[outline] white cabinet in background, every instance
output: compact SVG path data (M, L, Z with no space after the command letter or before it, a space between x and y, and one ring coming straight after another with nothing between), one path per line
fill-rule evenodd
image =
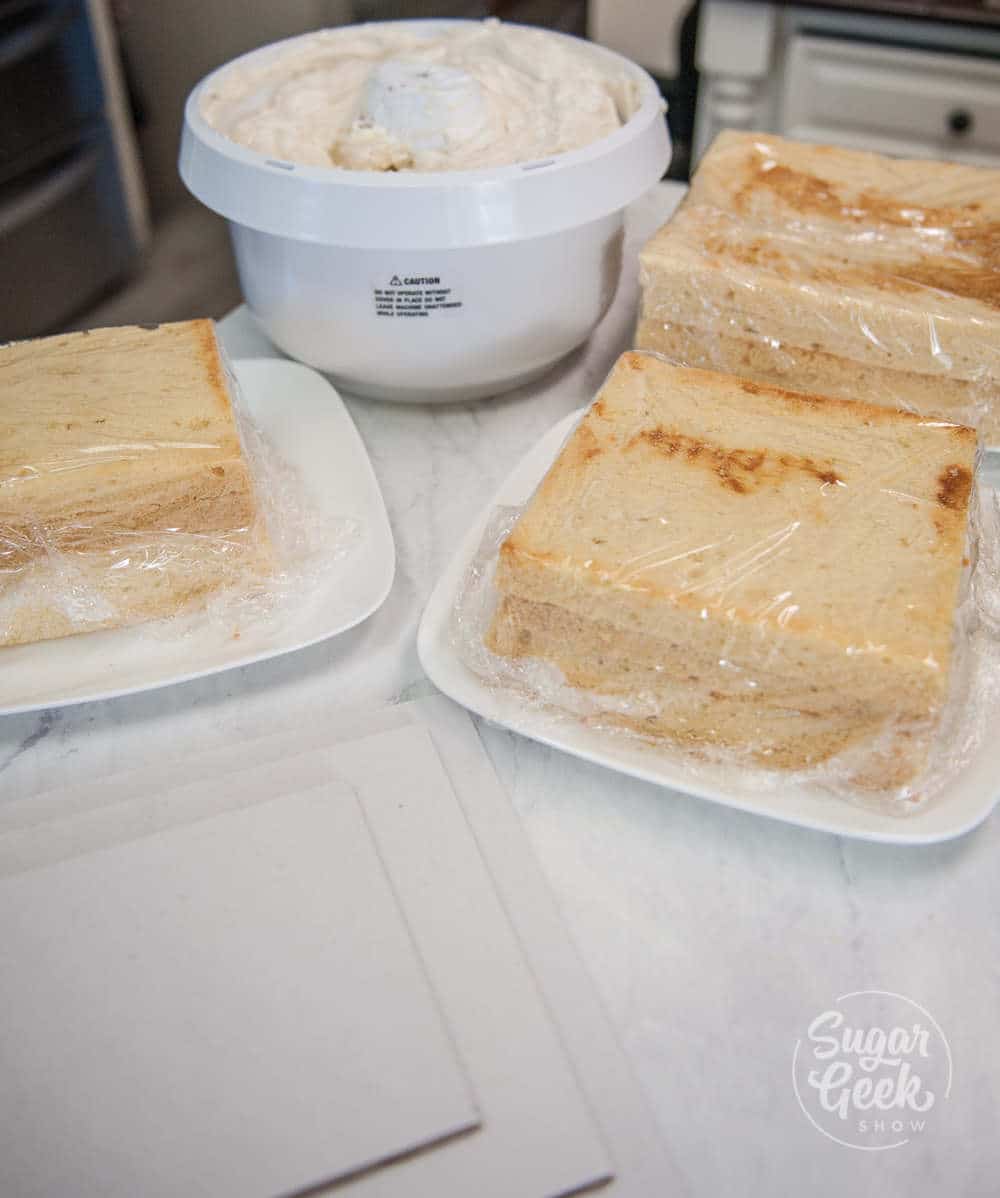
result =
M884 16L852 10L816 9L740 0L703 0L696 53L701 76L695 130L695 160L702 154L717 132L724 128L760 129L810 141L838 144L908 157L931 157L1000 167L1000 27L959 25L940 21Z
M779 131L791 137L891 152L913 157L932 156L987 166L1000 163L1000 61L822 37L796 36L789 41L783 93L778 111Z

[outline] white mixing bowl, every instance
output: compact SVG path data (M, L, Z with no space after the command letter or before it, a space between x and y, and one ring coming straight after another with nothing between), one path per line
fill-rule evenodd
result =
M246 303L273 342L291 356L328 374L348 392L392 400L443 401L477 398L501 392L538 376L588 337L611 303L619 274L624 208L663 176L670 154L662 99L653 80L639 67L605 48L550 33L636 81L639 95L637 110L619 130L583 148L536 161L477 171L377 172L299 165L269 158L233 142L210 127L200 114L201 94L230 63L201 82L188 97L180 156L180 175L195 197L228 219ZM394 25L429 30L461 24L453 21L410 21ZM253 51L238 62L282 51L290 41Z

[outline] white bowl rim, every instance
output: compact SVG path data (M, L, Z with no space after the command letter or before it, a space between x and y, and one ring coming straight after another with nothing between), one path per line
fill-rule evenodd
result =
M314 36L317 30L260 47L219 66L194 86L186 101L179 170L186 185L204 204L231 220L278 236L350 246L391 245L393 222L403 219L419 244L431 247L492 243L541 235L592 221L624 207L661 177L670 158L664 101L653 78L637 64L607 48L564 33L544 29L545 35L569 42L591 56L625 72L640 88L640 104L621 128L585 146L534 160L485 169L431 172L379 172L290 163L244 147L211 127L201 114L201 97L214 81L237 64L278 53L294 42ZM386 27L427 30L477 24L475 20L429 19L371 22L334 28L331 32ZM345 232L343 216L360 220L363 228ZM377 210L364 219L363 203L375 203ZM397 230L399 244L412 244L414 239ZM404 205L420 204L409 222ZM381 224L381 239L372 235L372 224ZM553 211L554 196L563 212Z
M504 166L475 170L427 171L371 171L293 163L273 158L235 142L213 128L201 115L200 103L203 92L230 69L255 58L270 56L297 42L314 37L316 33L380 29L384 27L425 29L464 26L484 23L476 19L415 18L410 20L364 22L303 33L258 47L222 64L200 80L191 91L185 105L185 118L196 132L221 153L258 166L274 166L293 170L299 176L321 184L343 186L377 186L398 188L489 183L514 179L541 166L560 168L599 157L617 144L630 139L633 125L665 111L665 102L652 76L636 63L609 48L564 32L502 21L504 27L541 33L571 43L582 51L628 72L644 93L640 104L621 127L580 148Z

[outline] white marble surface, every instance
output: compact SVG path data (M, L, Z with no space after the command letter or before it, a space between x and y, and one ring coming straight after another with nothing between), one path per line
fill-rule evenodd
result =
M524 823L678 1161L689 1193L714 1197L846 1194L984 1196L1000 1194L1000 1031L1000 821L995 817L960 842L911 850L846 841L741 814L623 778L486 726L482 737ZM375 707L429 692L415 653L415 633L424 600L467 522L536 437L562 416L589 399L629 336L636 295L634 253L626 253L626 273L614 308L589 344L541 382L501 399L447 407L393 405L347 399L384 491L399 551L396 582L384 607L356 631L285 658L141 696L0 720L0 802L145 762L151 772L173 755L319 719L342 708ZM846 991L871 988L906 994L931 1011L950 1040L955 1072L953 1093L923 1137L891 1152L854 1152L825 1139L805 1121L791 1087L791 1051L810 1020ZM676 202L677 190L665 185L629 213L629 247L633 250ZM222 324L235 356L273 353L240 311Z

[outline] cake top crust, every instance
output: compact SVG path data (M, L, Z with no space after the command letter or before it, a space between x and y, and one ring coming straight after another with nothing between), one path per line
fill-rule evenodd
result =
M1000 171L942 163L896 159L859 151L789 141L772 134L727 132L720 134L701 161L682 209L649 241L642 258L648 267L693 253L702 262L732 272L737 281L749 272L849 294L870 295L877 301L935 314L946 310L1000 327Z
M247 528L255 518L256 504L228 387L228 378L211 320L200 320L155 326L108 328L0 346L0 563L9 568L60 549L112 550L135 533L165 534L174 532L215 534Z
M949 657L955 604L963 562L977 441L972 429L868 404L798 393L719 374L674 366L654 354L628 352L620 358L599 395L566 444L501 550L509 565L573 575L578 586L593 593L594 615L614 620L614 596L623 593L647 608L652 632L658 603L682 605L710 618L775 628L792 635L818 636L853 653L914 656L944 666Z
M776 223L793 219L811 223L833 222L846 228L866 226L929 233L943 229L976 234L996 253L1000 234L1000 170L934 161L890 157L870 152L792 140L774 134L728 130L719 134L703 157L693 178L687 203L719 206L759 222Z
M64 334L0 346L0 488L28 475L35 481L47 473L55 484L62 472L170 452L238 454L240 445L213 324L209 319L148 326L128 326Z

